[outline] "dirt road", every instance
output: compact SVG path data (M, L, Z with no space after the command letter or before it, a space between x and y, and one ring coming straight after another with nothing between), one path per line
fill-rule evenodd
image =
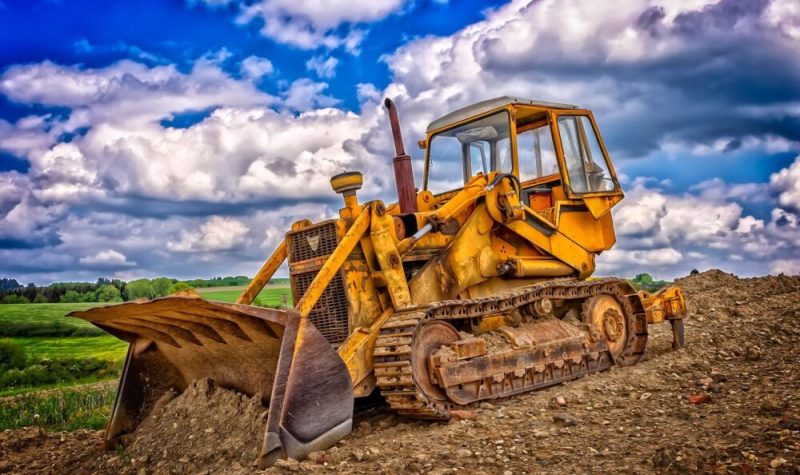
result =
M679 280L691 308L686 324L687 349L671 352L669 327L652 327L647 359L634 367L620 368L509 400L482 404L463 419L431 424L396 418L376 403L361 405L354 433L335 447L302 462L286 461L267 472L364 473L476 473L499 474L546 473L800 473L800 277L769 277L742 280L716 270ZM86 431L51 435L32 429L0 433L0 473L253 473L250 461L258 446L264 410L245 397L202 383L172 401L165 400L146 435L123 452L98 452L99 433Z

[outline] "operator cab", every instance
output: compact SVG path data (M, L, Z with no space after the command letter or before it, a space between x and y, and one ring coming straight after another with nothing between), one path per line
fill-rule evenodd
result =
M445 190L455 190L479 173L487 174L493 171L512 174L520 180L523 203L549 220L554 221L553 210L555 202L568 199L575 200L601 196L621 196L622 192L591 112L571 105L502 97L472 105L449 114L431 123L427 131L427 139L420 143L427 148L422 188L437 194Z

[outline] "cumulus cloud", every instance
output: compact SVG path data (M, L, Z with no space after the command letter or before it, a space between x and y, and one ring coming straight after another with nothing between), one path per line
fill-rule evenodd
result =
M273 73L274 69L272 62L268 59L255 56L249 56L243 60L241 64L241 71L244 76L253 79L259 79L265 76Z
M244 243L249 229L244 223L236 219L217 216L214 216L197 228L192 230L185 230L180 233L180 237L176 240L167 241L167 249L174 252L213 252L230 250Z
M422 137L427 124L435 117L477 100L507 94L582 104L593 109L617 164L657 152L697 158L744 152L752 154L796 150L800 135L800 82L796 7L789 1L693 0L589 3L576 0L517 0L488 12L485 19L450 35L417 37L383 57L392 78L383 90L369 84L357 84L358 112L344 111L325 83L302 77L277 86L276 97L257 88L276 74L269 59L252 56L237 64L239 74L229 74L219 65L230 60L227 50L198 59L189 70L125 60L100 69L43 63L11 66L0 75L0 93L13 102L67 108L67 114L34 114L12 122L0 120L0 149L28 159L28 173L0 172L0 237L7 260L32 263L18 272L37 272L49 263L69 270L82 257L108 247L101 239L115 239L115 249L143 269L181 270L203 258L203 269L233 269L243 261L256 268L295 217L320 217L314 210L333 199L328 180L336 172L357 169L366 173L362 198L392 198L390 161L393 151L381 99L387 96L397 100L407 143ZM744 273L762 273L799 258L798 160L765 183L734 184L709 179L680 194L667 192L670 182L630 177L626 199L616 212L619 247L598 260L602 272L629 274L654 267L668 277L699 267L724 264ZM323 11L304 1L264 0L243 5L231 0L244 22L263 21L262 31L278 41L302 48L357 48L367 24L401 10L404 1L348 2ZM335 73L334 57L322 52L305 65L321 80ZM209 226L212 219L230 219L247 228L232 238L216 237ZM205 110L198 122L182 127L166 125L177 115ZM287 219L257 211L286 205ZM52 255L49 261L31 258L30 247ZM421 152L409 146L419 175ZM219 258L205 244L209 239L221 246ZM758 216L748 209L755 202L767 211Z
M79 263L87 267L96 268L109 268L109 269L135 266L137 263L128 261L125 255L113 249L100 250L97 254L90 256L86 256L79 259Z
M316 0L259 0L254 2L235 2L239 8L238 23L245 24L258 20L261 24L261 33L278 42L304 49L315 49L321 46L331 49L342 46L354 53L363 38L363 31L355 27L377 21L399 10L407 0L328 0L322 5ZM235 0L201 0L212 6L232 4ZM346 26L347 33L340 33L342 24Z
M792 165L773 174L770 178L770 185L778 194L778 202L782 207L796 211L800 211L800 155L795 160Z
M322 56L314 56L306 62L306 68L311 71L315 71L317 75L322 78L333 78L335 75L335 70L339 62L337 58L330 56L326 57Z
M662 191L640 185L627 192L625 200L613 211L618 242L616 247L598 258L598 271L607 274L619 273L628 276L641 272L661 273L666 276L685 274L694 268L726 267L752 274L784 271L790 268L782 263L791 261L800 255L800 220L797 215L780 209L773 209L770 219L766 221L745 213L741 205L733 200L735 192L667 194ZM743 185L729 185L719 181L714 187L735 189Z

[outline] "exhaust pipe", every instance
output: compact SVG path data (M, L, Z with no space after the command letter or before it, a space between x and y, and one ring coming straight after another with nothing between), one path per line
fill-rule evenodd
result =
M395 105L391 99L386 98L384 104L388 112L396 153L393 159L393 165L399 204L400 212L404 214L417 212L416 191L412 167L411 157L405 153L401 132L397 110Z

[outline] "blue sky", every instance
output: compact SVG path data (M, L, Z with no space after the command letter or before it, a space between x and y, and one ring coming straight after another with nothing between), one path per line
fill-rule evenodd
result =
M615 212L619 245L598 259L600 273L626 275L644 271L671 278L695 268L718 267L745 275L800 271L800 8L792 0L655 0L592 2L585 0L450 1L442 0L329 0L320 3L308 0L210 0L117 2L1 0L0 15L0 259L2 274L25 282L166 275L184 277L253 273L294 219L331 217L339 206L326 180L341 169L360 169L367 175L363 197L392 199L391 144L380 102L385 95L397 99L409 149L430 121L454 108L502 94L581 104L593 110L624 182L627 198Z

